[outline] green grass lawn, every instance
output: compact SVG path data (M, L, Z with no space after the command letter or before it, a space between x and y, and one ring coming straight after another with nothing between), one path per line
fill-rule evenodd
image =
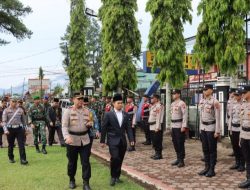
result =
M67 166L66 149L60 147L55 146L47 148L48 154L46 155L36 153L34 148L30 147L26 148L27 159L29 162L29 166L24 166L20 165L19 157L18 148L15 148L15 157L16 163L12 164L8 163L7 148L0 149L0 190L64 190L69 189L68 186L69 181L66 170ZM131 180L124 176L120 177L125 183L118 184L114 187L109 186L110 175L109 168L101 163L93 157L91 158L92 176L90 182L91 188L94 190L107 190L111 189L118 190L140 190L145 189ZM81 169L80 160L78 163L78 168L76 176L76 180L77 190L82 189Z

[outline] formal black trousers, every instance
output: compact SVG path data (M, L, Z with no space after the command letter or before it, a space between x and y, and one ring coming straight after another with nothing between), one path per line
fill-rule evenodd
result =
M3 129L4 128L0 127L0 146L4 144L3 143L2 137L4 133Z
M48 136L49 145L52 145L54 141L55 131L56 131L61 145L65 144L62 132L62 130L61 126L55 126L51 127L52 126L48 127L49 131L49 138Z
M91 176L91 167L89 159L90 155L90 150L91 146L89 143L88 145L82 146L75 146L67 145L67 149L68 165L68 175L70 179L70 180L74 181L75 180L75 176L77 169L78 153L80 156L82 168L82 179L85 181L89 181L89 180Z
M118 145L109 145L109 150L111 157L110 165L111 173L111 177L114 178L119 178L121 174L121 169L124 157L126 152L127 146L125 142L120 141Z
M172 140L174 147L177 157L178 160L184 160L185 156L185 144L184 146L185 140L185 132L181 132L181 128L172 128Z
M234 151L235 159L238 161L240 161L244 163L244 157L240 146L239 145L240 132L238 132L232 131L231 139L232 143L233 153Z
M7 136L8 146L8 155L9 159L14 159L14 156L13 151L14 147L15 139L17 139L19 150L20 159L22 160L26 160L26 154L24 144L25 130L21 127L19 128L14 128L16 129L10 128L8 129L9 133Z
M156 152L160 153L162 152L162 148L163 134L162 136L163 132L164 131L160 130L156 132L155 131L151 131L151 137L153 145L153 149L154 148Z
M206 163L213 167L216 165L217 159L217 141L218 139L214 137L215 132L206 131L202 130L200 136L202 144L202 148L204 156L205 162Z
M143 120L139 123L141 123L141 126L144 132L145 136L146 142L151 143L152 140L151 139L150 127L148 121L147 120Z
M240 142L241 144L242 153L243 153L246 164L246 173L247 179L250 179L250 140L243 139L242 138Z

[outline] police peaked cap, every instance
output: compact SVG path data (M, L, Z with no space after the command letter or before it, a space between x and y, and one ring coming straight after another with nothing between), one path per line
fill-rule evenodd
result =
M211 89L213 90L213 85L211 84L205 84L203 88L204 90Z
M120 101L124 100L122 99L122 95L120 94L115 94L113 97L113 102Z
M179 89L173 89L172 92L172 94L181 94L181 90Z
M78 98L83 98L83 97L82 93L78 92L75 92L73 96L73 97Z

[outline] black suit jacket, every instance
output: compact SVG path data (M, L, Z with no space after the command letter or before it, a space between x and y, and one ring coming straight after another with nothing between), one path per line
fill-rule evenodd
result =
M121 127L120 126L115 112L114 111L110 111L105 113L103 122L102 127L100 143L105 143L106 137L107 135L107 144L115 146L119 144L121 140L124 144L127 144L125 133L127 133L128 138L130 142L134 141L134 139L131 126L129 124L129 117L127 113L123 112L123 119Z

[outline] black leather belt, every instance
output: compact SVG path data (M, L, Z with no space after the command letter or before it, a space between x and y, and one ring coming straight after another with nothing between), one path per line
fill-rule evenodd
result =
M176 120L171 120L172 124L173 123L183 122L183 119L180 119Z
M148 122L150 126L151 125L152 125L156 124L156 120L155 122Z
M82 136L88 134L88 131L80 132L75 132L69 131L69 134L78 136Z
M232 127L234 127L239 128L240 126L240 124L233 124L232 122Z
M207 122L203 122L202 120L202 124L207 125L211 125L216 123L216 121Z
M250 128L242 127L242 130L246 132L250 132Z

